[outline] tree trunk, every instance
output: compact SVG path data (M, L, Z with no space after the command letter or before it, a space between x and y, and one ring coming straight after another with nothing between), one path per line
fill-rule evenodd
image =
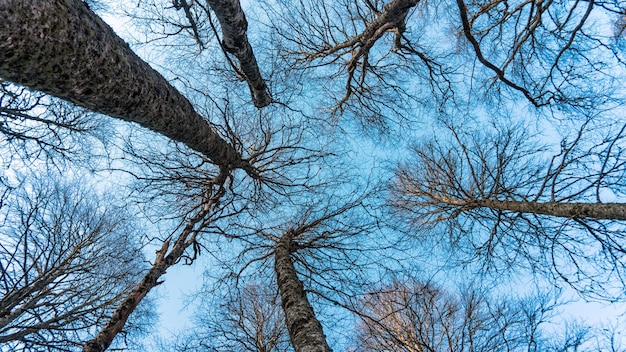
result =
M546 215L558 217L573 218L605 219L606 220L626 220L626 203L590 203L544 202L546 203L536 202L502 201L492 200L477 200L467 204L476 207L485 207L495 209L505 210L523 213L529 213Z
M205 155L218 165L230 168L243 168L250 173L252 169L247 162L243 161L239 153L213 130L206 120L195 111L190 102L158 73L138 57L121 38L80 0L0 0L0 77L35 90L39 90L102 114L138 123L142 126L180 142Z
M151 289L162 283L158 280L174 262L163 257L168 248L170 242L166 242L158 253L154 264L138 285L130 292L114 313L105 327L91 340L86 343L83 348L83 352L101 352L106 350L110 345L118 333L121 332L128 318ZM184 251L186 247L181 249Z
M326 352L331 351L327 343L320 323L316 318L313 310L307 298L302 283L299 279L291 258L293 234L291 231L287 231L276 245L275 252L275 270L283 308L292 346L296 352Z
M244 13L241 7L239 0L207 0L217 17L221 27L223 39L222 40L224 49L235 56L239 62L243 73L251 91L255 107L260 108L266 106L273 101L267 91L267 87L265 82L260 73L259 67L246 34L247 26L247 21Z
M165 274L167 269L178 262L187 248L193 244L195 240L195 232L194 228L208 213L219 197L205 206L204 209L188 222L169 252L170 240L165 241L156 256L155 262L144 277L126 297L113 314L107 323L97 335L83 346L83 352L103 352L109 347L114 339L122 330L131 313L136 309L139 304L146 296L150 290L162 283L159 278Z

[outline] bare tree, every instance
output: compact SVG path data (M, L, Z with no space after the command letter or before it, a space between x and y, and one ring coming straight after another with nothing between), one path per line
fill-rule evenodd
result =
M291 58L293 67L311 72L320 81L315 87L334 99L331 104L334 113L348 112L365 122L376 123L401 117L415 119L415 107L425 107L428 112L451 109L455 114L464 108L486 100L498 105L522 99L542 111L560 114L563 108L571 114L582 110L617 107L625 99L616 81L624 77L623 40L607 34L613 26L618 33L626 9L620 1L572 3L485 0L476 2L454 1L396 1L343 0L339 1L310 1L266 3L267 15L281 42L282 54Z
M197 239L198 233L215 219L211 218L220 212L217 209L226 191L226 185L231 179L228 171L222 169L214 177L202 180L200 199L183 219L180 232L177 236L173 233L163 241L161 247L157 252L152 266L144 276L123 299L110 318L93 339L87 342L83 347L83 351L98 352L106 350L123 329L129 317L151 290L162 283L160 279L172 265L178 264L181 260L187 260L190 264L195 259L199 250ZM185 254L189 247L193 249L193 255ZM181 182L180 178L173 181Z
M259 108L267 106L272 100L267 91L267 86L261 75L257 62L246 34L248 24L244 13L241 7L239 0L207 0L208 3L216 14L220 24L223 38L222 42L222 46L225 51L234 55L240 63L240 67L237 71L241 74L248 83L253 99L254 105Z
M147 13L135 12L132 16L146 22L147 27L154 27L159 22L168 29L161 28L158 34L153 30L147 31L149 36L159 35L160 39L174 37L178 41L191 37L201 51L211 51L210 38L219 36L217 27L212 18L213 14L217 17L221 30L222 39L218 47L226 56L228 63L234 70L238 79L247 82L254 105L259 109L268 105L272 102L267 85L261 74L260 69L247 35L248 23L244 12L238 0L190 1L182 0L169 1L157 0L137 5L145 9ZM183 17L171 11L172 2L175 10L184 13ZM231 59L229 55L233 55L240 64L236 65Z
M613 323L606 324L600 328L596 338L595 345L595 350L600 350L614 352L622 351L626 350L626 342L624 339L622 331L620 327L623 323L622 318Z
M366 196L345 204L346 199L354 199L353 193L344 190L338 194L324 194L318 185L317 192L289 194L293 203L280 204L283 198L279 198L269 214L250 205L236 217L208 232L215 243L203 242L219 261L206 273L207 277L217 279L205 291L217 292L232 291L241 283L262 279L276 286L293 349L297 351L329 351L331 343L338 343L334 335L329 343L325 330L338 325L350 312L345 308L355 292L363 289L368 269L379 265L372 257L375 251L368 242L374 226L366 214ZM381 245L385 239L380 235L377 239L377 245ZM236 251L238 256L232 257L232 251Z
M528 265L534 270L548 272L584 293L615 299L622 295L621 289L613 287L615 279L623 283L625 242L623 225L625 205L613 202L622 195L625 160L622 152L626 127L621 122L613 132L600 132L593 127L593 121L587 121L568 139L563 139L559 151L550 157L550 150L534 142L527 126L507 127L495 126L489 129L482 125L480 132L468 126L447 125L448 135L441 133L431 141L416 145L411 152L411 160L399 166L392 189L392 201L420 230L414 234L424 238L434 235L426 229L436 228L444 232L433 241L441 241L467 254L464 260L479 260L488 267Z
M306 60L311 61L323 58L330 58L330 63L344 56L350 56L346 63L347 81L345 85L345 95L337 102L337 108L342 109L344 104L354 95L360 96L367 94L369 88L365 79L368 71L375 71L375 65L370 64L370 52L375 43L388 32L392 32L395 36L393 43L393 50L398 51L404 46L402 40L406 27L406 19L409 11L418 4L418 0L405 1L401 0L394 0L380 9L374 3L366 1L361 4L355 4L358 19L364 22L364 29L359 33L351 36L347 33L339 33L349 37L344 41L337 43L332 42L335 36L330 33L322 43L314 43L309 34L304 32L305 27L294 33L298 36L296 40L301 46L302 54ZM323 3L313 8L323 11L321 7L330 6ZM323 31L331 31L330 23L323 23L329 27ZM321 19L330 22L331 18ZM345 3L346 7L351 8L350 4ZM298 21L297 16L293 21ZM291 26L295 29L296 25Z
M196 112L190 102L183 96L158 73L136 55L120 37L81 1L76 0L69 3L58 1L18 1L3 1L0 5L0 16L3 20L0 29L0 62L0 77L58 97L103 114L134 122L182 143L208 157L217 164L229 168L244 168L253 173L249 164L241 158L238 152L216 133L205 119ZM14 31L19 26L23 31Z
M531 296L521 299L510 298L490 299L485 293L471 289L460 290L458 294L436 287L433 283L407 282L395 282L377 290L367 293L360 304L361 316L355 338L357 351L402 351L411 352L438 351L575 351L589 343L592 337L587 328L582 326L573 327L570 331L555 333L550 330L561 304L548 296Z
M278 1L278 6L269 1L265 6L273 31L277 32L275 40L280 40L281 53L289 59L290 65L297 69L314 72L308 79L312 87L323 93L324 100L333 99L330 106L335 116L348 112L367 123L384 127L385 119L395 119L399 116L407 117L406 109L426 101L421 95L424 91L406 88L406 77L414 77L444 102L450 95L451 83L447 76L452 70L436 59L440 53L439 48L426 44L413 44L407 38L407 28L411 28L410 15L420 5L420 1L374 1L346 0L329 2L323 1L303 1L296 3ZM319 86L313 85L317 81Z
M343 305L341 295L350 295L348 288L350 279L357 285L366 284L366 280L359 280L359 269L364 269L367 265L360 268L353 267L360 261L350 253L367 258L366 246L352 241L359 237L364 238L371 230L372 224L359 218L358 214L363 204L363 198L341 206L334 206L321 210L311 208L300 215L300 220L291 224L277 237L273 254L274 270L292 345L296 351L330 351L323 328L314 311L307 294L314 294L335 305ZM340 275L339 281L343 283L344 289L330 283ZM309 287L305 288L305 281Z
M2 223L0 254L0 341L4 346L16 351L65 350L78 347L90 337L91 332L112 314L114 308L131 289L142 274L144 267L137 240L140 230L121 206L114 210L110 200L100 199L71 184L63 184L53 180L24 183L10 192L8 201L2 208Z
M238 136L244 136L259 148L251 153L264 174L274 176L260 185L245 178L235 178L231 171L224 169L217 169L209 159L172 143L163 146L161 141L139 137L126 142L123 157L126 167L120 171L131 175L136 181L133 187L136 191L134 201L147 208L145 214L159 221L164 220L180 223L180 228L173 230L169 236L152 234L162 247L158 252L153 266L144 278L126 298L125 303L119 306L116 313L94 340L84 347L85 351L100 351L106 349L139 302L155 287L161 283L160 278L168 268L182 261L187 264L194 262L201 251L212 252L208 242L214 242L216 230L220 236L222 227L229 227L228 223L245 226L241 212L264 207L265 190L259 190L259 186L268 185L269 189L278 194L283 189L303 187L292 184L303 177L275 173L281 171L280 164L306 163L310 156L301 152L306 152L290 139L297 141L301 138L300 132L292 127L281 125L278 129L289 133L278 133L262 119L247 135L244 131L250 126L235 125L232 130L227 130L226 134L233 137L233 145L241 146ZM274 142L275 134L282 138ZM224 254L232 255L231 250ZM207 344L215 343L209 340Z
M603 82L594 80L609 73L612 68L623 67L623 56L617 49L616 43L599 30L600 23L593 18L600 16L617 23L626 10L624 4L618 1L601 2L545 3L538 1L517 1L513 3L493 0L468 3L462 0L456 0L463 35L480 63L495 74L495 78L511 88L520 92L536 107L553 103L589 107L597 103L596 99L606 93L601 89L612 89L607 86L603 88L590 86L589 82Z
M298 277L295 267L291 258L291 254L295 249L293 245L294 237L303 233L299 230L285 232L277 244L274 255L275 261L275 269L278 285L281 295L281 300L290 337L292 344L296 352L317 352L332 351L326 342L326 338L321 325L316 316L310 303L306 296L302 282Z
M177 341L169 346L178 351L222 351L227 350L257 352L270 352L293 351L289 343L289 337L275 283L265 282L257 282L243 285L241 289L233 288L208 301L205 293L196 298L202 301L199 306L194 312L194 327L178 336Z
M342 207L355 192L347 189L378 172L366 173L381 160L344 157L346 149L360 148L360 155L377 156L390 153L375 142L362 149L353 125L337 123L336 115L348 111L364 121L378 123L400 117L406 120L451 113L460 125L449 126L450 134L415 147L416 162L399 167L394 203L410 221L414 235L424 247L436 241L465 252L463 263L476 261L491 269L529 267L564 280L582 292L613 299L623 294L624 251L623 206L615 200L624 195L623 122L611 125L607 115L623 107L624 93L619 82L626 78L623 51L625 5L619 1L597 2L485 1L481 2L400 0L272 1L251 4L245 15L238 0L152 0L137 3L162 21L136 17L151 33L144 42L149 54L159 44L176 51L172 57L193 56L189 61L164 59L156 63L179 74L170 82L141 59L85 4L98 2L73 0L0 0L0 78L43 92L10 96L21 89L9 84L2 101L0 132L42 144L43 150L68 151L58 128L75 128L73 110L45 116L28 101L51 103L46 93L96 112L136 123L175 142L157 141L151 154L132 141L122 157L112 156L107 166L135 177L134 191L144 208L155 208L156 220L176 222L171 231L149 235L159 249L150 269L97 324L95 337L84 346L85 351L102 351L114 343L131 315L173 264L194 262L202 250L223 261L208 271L238 292L248 270L276 286L294 350L329 350L336 335L331 327L342 324L341 318L323 316L334 305L343 312L354 313L354 294L370 282L368 275L385 266L388 257L369 257L371 247L384 248L386 232L369 239L380 214L361 199ZM494 107L529 106L540 115L553 114L564 119L589 119L554 151L525 143L529 138L516 126L496 129L495 135L461 131L468 111ZM52 135L19 131L19 127L38 123L51 128ZM248 82L250 96L243 84L231 85L235 79ZM25 125L4 128L23 117ZM207 121L224 116L219 127ZM350 178L349 164L359 176ZM238 177L241 168L251 177ZM139 137L157 139L143 131ZM412 123L397 128L416 129ZM422 298L435 291L422 290ZM269 348L263 342L254 348Z

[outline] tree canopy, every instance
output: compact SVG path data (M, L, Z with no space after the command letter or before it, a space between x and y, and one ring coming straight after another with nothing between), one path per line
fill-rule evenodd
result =
M154 305L169 304L157 296L172 267L189 264L203 269L202 286L191 301L195 326L186 333L161 338L156 349L285 351L374 350L439 351L512 349L568 351L599 348L621 349L618 328L607 329L566 321L567 301L554 298L559 295L597 300L621 309L626 294L625 155L626 4L622 1L458 0L340 0L334 1L142 0L132 4L114 0L0 0L0 221L0 341L17 350L69 350L100 351L142 344L141 333L154 327ZM563 339L547 339L552 324L566 326L553 335ZM211 311L206 302L222 302Z

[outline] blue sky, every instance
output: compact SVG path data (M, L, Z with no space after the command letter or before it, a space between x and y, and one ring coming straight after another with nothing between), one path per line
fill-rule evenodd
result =
M210 260L204 258L192 266L177 265L169 270L165 277L165 282L150 295L157 298L157 305L160 315L160 324L158 330L164 332L183 330L191 324L190 319L194 307L189 307L185 310L186 295L192 294L203 285L203 266L197 265ZM374 132L368 142L358 137L351 137L346 133L345 138L352 138L352 144L355 148L353 162L360 164L365 174L370 173L374 167L380 167L402 158L401 146L394 141L387 142L377 141L376 138L385 139ZM623 306L610 306L600 303L586 303L580 300L569 305L564 310L564 315L569 315L583 319L587 322L607 320L612 321L625 312ZM133 43L132 36L141 41L141 36L133 27L132 21L117 13L108 14L105 10L100 13L106 22L110 24L119 35ZM140 56L155 66L158 70L167 65L167 55L162 55L159 46L146 45L135 48ZM430 134L433 129L427 122L408 127L401 122L395 127L397 131L401 130L408 134ZM146 249L146 255L149 260L153 254L153 249ZM167 77L172 77L176 71L175 67L172 72L162 72ZM545 137L549 140L555 135L551 132L547 132ZM126 2L118 2L120 7L131 6ZM294 105L306 108L306 101ZM258 22L251 25L262 27ZM304 95L312 93L305 90ZM313 113L320 112L312 109ZM475 110L469 113L476 114Z

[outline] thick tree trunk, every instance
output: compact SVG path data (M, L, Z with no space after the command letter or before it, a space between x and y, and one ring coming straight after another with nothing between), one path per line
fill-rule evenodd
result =
M485 207L495 209L505 210L523 213L530 213L569 218L583 218L613 220L626 220L626 203L585 203L535 202L502 201L492 200L478 200L468 203L472 207Z
M321 324L316 318L313 310L307 298L302 283L299 279L291 258L293 234L291 231L287 231L276 245L275 252L275 266L274 266L286 321L292 345L296 352L326 352L331 351L326 341Z
M121 38L80 0L0 0L0 77L9 81L39 90L102 114L134 122L184 144L208 157L217 164L231 168L244 168L250 173L251 169L248 163L242 161L239 153L213 130L204 118L196 112L189 101L183 96L158 73L138 57Z
M273 101L267 91L267 87L265 82L261 75L258 65L251 46L248 41L246 33L247 27L247 21L244 13L241 7L239 0L207 0L207 1L215 13L222 29L223 43L225 50L232 54L238 59L241 69L250 88L255 106L260 108L266 106Z

